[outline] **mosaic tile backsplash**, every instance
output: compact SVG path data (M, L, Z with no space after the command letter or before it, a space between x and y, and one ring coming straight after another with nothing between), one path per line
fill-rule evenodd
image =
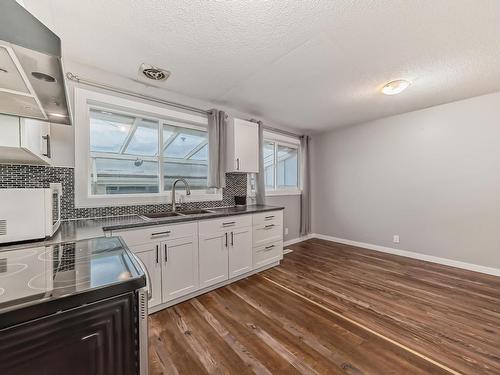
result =
M139 214L164 211L171 209L171 204L134 205L128 206L86 208L76 208L74 205L74 168L5 164L0 164L0 188L48 188L50 183L62 183L63 192L61 203L61 216L63 220L82 218L88 218L114 216L133 214ZM236 174L228 173L226 176L226 188L223 189L223 201L211 201L183 203L180 207L184 209L205 208L234 205L234 195L246 195L247 189L247 178L246 174Z

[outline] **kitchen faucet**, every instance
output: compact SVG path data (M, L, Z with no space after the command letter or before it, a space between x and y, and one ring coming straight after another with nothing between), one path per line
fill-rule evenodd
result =
M187 181L183 178L178 178L173 182L172 189L172 212L176 212L176 198L175 200L176 185L179 181L183 182L186 188L186 195L190 195L191 194L190 187Z

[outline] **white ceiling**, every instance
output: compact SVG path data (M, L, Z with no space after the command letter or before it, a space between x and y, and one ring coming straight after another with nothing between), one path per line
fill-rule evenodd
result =
M253 1L237 0L24 0L25 6L63 38L65 58L135 79L139 65L146 62L171 70L173 74L164 85L166 89L234 108L279 124L310 130L321 130L348 125L500 90L500 1L496 0L310 0ZM397 78L405 78L414 82L408 90L397 96L385 96L378 93L382 84Z

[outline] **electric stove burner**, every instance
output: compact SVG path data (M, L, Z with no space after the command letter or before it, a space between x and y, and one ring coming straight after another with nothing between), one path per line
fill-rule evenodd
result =
M0 272L0 279L10 277L15 275L27 269L28 265L27 264L17 263L12 263L14 264L9 263L7 267L7 271L3 272Z

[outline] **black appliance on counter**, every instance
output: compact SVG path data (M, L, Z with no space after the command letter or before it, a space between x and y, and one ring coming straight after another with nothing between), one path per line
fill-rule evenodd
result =
M0 251L0 375L58 374L84 375L118 375L147 374L147 272L140 262L118 237L103 237L89 240L63 243L47 246L41 245L12 250Z

